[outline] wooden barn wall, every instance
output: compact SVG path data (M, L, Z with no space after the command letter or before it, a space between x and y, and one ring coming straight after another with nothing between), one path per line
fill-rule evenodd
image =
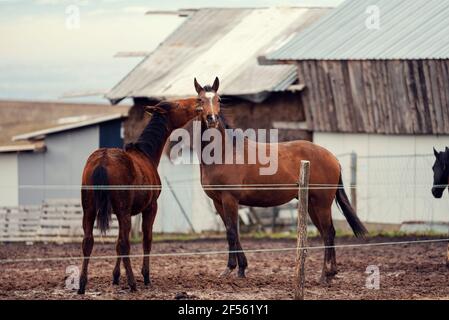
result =
M273 129L273 123L278 121L293 122L298 122L305 121L305 114L301 104L301 93L281 92L274 93L261 103L254 103L246 100L229 97L223 97L223 105L227 105L228 107L223 106L223 111L233 127L245 129L251 128L258 129ZM143 106L157 103L157 101L152 101L145 99L134 99L134 106L130 109L128 119L124 122L125 132L125 143L131 142L136 140L150 119L143 110ZM311 132L303 130L289 129L279 129L279 141L285 141L301 139L312 140Z
M261 103L255 103L243 100L239 100L231 102L230 113L234 127L245 129L251 128L258 129L274 129L273 122L302 122L306 120L304 110L301 103L301 93L283 92L273 94ZM279 141L302 140L312 140L311 133L303 130L289 129L279 129Z
M381 61L309 61L297 62L299 80L307 85L302 98L309 129L322 132L338 132L394 134L449 134L449 60L383 60Z

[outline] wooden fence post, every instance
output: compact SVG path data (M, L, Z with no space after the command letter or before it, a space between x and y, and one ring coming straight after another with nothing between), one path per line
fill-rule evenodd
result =
M350 166L351 170L351 182L350 184L351 204L354 210L357 212L357 153L353 152L351 154ZM341 187L343 186L338 186Z
M297 231L298 235L297 240L297 251L295 275L295 300L304 300L305 271L305 263L307 252L305 248L307 245L307 225L308 203L308 194L310 171L310 161L301 161L298 197L299 201L298 206L298 214Z

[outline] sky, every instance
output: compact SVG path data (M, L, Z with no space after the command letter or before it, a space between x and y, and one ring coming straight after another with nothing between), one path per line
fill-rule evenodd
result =
M109 103L101 96L61 100L62 96L67 93L92 91L105 92L119 82L143 58L113 58L117 52L130 51L151 51L186 19L174 15L144 15L149 10L174 10L182 8L219 7L257 7L298 5L313 6L326 6L338 4L342 0L245 0L241 1L231 0L129 0L0 0L0 99L33 100L52 100Z

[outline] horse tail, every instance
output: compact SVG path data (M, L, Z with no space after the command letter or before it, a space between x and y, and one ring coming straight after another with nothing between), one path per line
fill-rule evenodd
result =
M112 209L111 210L110 191L104 188L109 185L108 174L106 168L102 165L98 165L94 170L92 174L92 183L93 187L95 208L96 214L97 228L99 228L102 234L105 234L108 229L109 229Z
M354 233L356 237L363 237L367 234L367 230L357 216L355 211L351 205L344 189L341 173L340 172L339 185L336 194L336 201L341 210Z

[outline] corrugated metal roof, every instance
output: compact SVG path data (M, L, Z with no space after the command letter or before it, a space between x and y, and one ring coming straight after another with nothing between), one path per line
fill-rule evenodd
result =
M449 58L449 1L443 0L347 0L328 15L302 32L280 49L268 55L267 59L284 60L323 60L414 59L444 59ZM366 22L370 15L366 10L371 6L376 6L379 10L379 29L368 28Z
M261 9L247 8L216 8L200 9L195 12L156 49L152 54L145 59L105 96L115 103L126 97L140 97L163 98L190 96L195 93L192 79L196 77L201 84L208 84L217 76L221 79L220 91L221 95L232 95L245 96L286 89L297 78L295 66L285 65L262 66L258 64L257 57L266 53L272 47L281 45L293 34L303 29L332 9L326 8L265 8Z
M51 128L46 129L32 132L18 135L12 138L13 141L35 139L39 139L43 138L48 135L70 130L72 130L101 123L119 119L127 117L127 114L121 113L116 114L108 115L97 117L90 119L70 124L58 126Z

